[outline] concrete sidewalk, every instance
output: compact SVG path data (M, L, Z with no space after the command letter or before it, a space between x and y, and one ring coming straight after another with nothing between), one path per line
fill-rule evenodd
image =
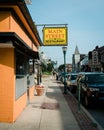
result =
M43 84L46 85L46 91L44 95L42 96L37 96L35 95L33 99L30 102L25 109L18 118L13 124L5 123L0 123L0 130L81 130L77 122L64 97L61 90L60 89L57 83L54 79L50 78L44 78L43 80Z

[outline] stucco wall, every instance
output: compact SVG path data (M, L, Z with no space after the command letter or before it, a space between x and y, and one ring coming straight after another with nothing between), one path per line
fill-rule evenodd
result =
M9 48L2 49L4 48L0 48L0 121L2 121L11 122L13 119L13 114L14 100L15 94L14 96L15 92L15 76L14 72L15 74L14 70L15 66L14 68L14 49L12 48L7 49Z

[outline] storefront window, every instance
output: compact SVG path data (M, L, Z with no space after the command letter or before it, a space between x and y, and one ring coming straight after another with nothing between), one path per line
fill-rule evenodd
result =
M25 54L20 52L21 51L16 51L16 99L17 99L23 95L23 94L27 92L27 88L33 87L35 83L34 80L34 69L35 71L34 66L34 59Z
M28 66L28 59L26 55L17 51L16 52L16 99L17 99L24 94L27 90L27 80Z

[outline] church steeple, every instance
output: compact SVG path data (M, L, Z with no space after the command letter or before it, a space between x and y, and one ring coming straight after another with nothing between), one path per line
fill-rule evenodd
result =
M80 54L78 48L77 44L76 46L74 54L77 55L79 55Z

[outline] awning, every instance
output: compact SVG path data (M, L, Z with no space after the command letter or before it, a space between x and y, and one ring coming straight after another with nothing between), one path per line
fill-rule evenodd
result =
M0 32L0 48L15 48L22 52L22 53L26 53L29 57L36 59L39 59L39 53L34 51L20 38L16 33L12 32Z

